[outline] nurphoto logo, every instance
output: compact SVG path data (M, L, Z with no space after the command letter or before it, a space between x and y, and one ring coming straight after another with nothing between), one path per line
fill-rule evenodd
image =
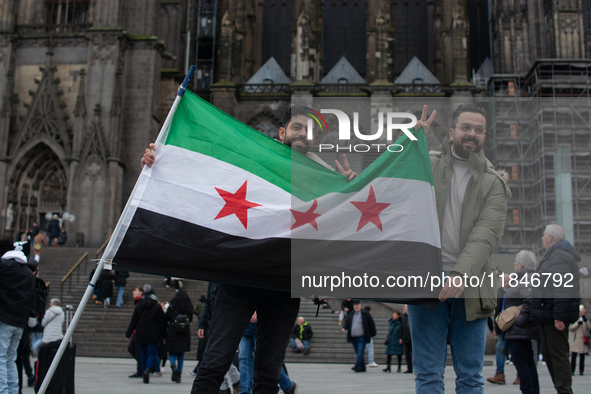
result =
M353 112L353 132L356 138L363 141L374 141L379 140L386 130L386 141L393 141L393 130L400 130L411 140L415 141L418 139L408 130L417 124L417 117L410 113L398 112L378 113L378 130L372 134L362 134L359 129L359 112ZM310 108L306 108L309 112L310 119L308 119L308 139L313 139L313 121L317 123L322 131L328 132L327 122L321 114L331 114L336 116L339 123L338 140L351 140L351 122L349 116L343 111L335 109L321 109L319 113ZM379 153L382 148L386 149L391 152L401 152L404 146L397 144L383 144L375 143L373 144L358 144L345 146L341 146L332 144L319 144L319 152L330 150L354 152L369 152L374 146ZM410 123L399 123L399 120L410 119Z

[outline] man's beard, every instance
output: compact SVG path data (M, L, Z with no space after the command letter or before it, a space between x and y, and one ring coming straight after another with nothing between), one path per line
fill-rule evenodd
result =
M455 154L460 157L464 159L469 159L470 152L475 152L473 153L478 154L482 148L477 139L472 137L466 136L458 143L454 141L453 145ZM477 146L471 151L469 151L465 149L462 144L466 142L472 142Z
M303 154L307 154L310 149L310 145L308 140L302 137L296 137L292 139L284 139L284 144L285 144L295 150ZM292 145L292 144L294 140L304 141L305 145L306 146L298 145L300 144Z

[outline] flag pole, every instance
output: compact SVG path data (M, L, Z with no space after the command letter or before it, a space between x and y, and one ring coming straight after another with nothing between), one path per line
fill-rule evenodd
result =
M45 393L70 340L86 305L92 294L96 283L105 264L106 260L106 256L109 256L117 239L117 235L121 230L124 219L132 201L137 188L137 182L132 192L101 258L98 264L95 272L82 298L62 341L38 392L38 394L45 394ZM183 82L178 89L175 100L159 133L156 143L163 142L165 138L174 114L187 88L195 70L194 64L190 69ZM148 169L144 166L142 173ZM107 265L110 266L110 260Z

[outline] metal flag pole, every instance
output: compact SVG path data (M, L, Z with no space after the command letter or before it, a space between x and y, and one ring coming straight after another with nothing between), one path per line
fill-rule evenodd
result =
M93 292L96 283L100 275L107 260L105 256L111 255L114 243L116 243L117 235L121 230L125 216L134 198L138 184L136 183L116 226L108 244L98 264L95 272L83 296L68 328L38 392L38 394L45 394L49 384L66 349L85 307ZM179 89L177 95L157 138L156 142L162 142L165 138L174 114L187 88L195 70L195 66L191 66L189 71ZM145 165L141 172L148 171Z

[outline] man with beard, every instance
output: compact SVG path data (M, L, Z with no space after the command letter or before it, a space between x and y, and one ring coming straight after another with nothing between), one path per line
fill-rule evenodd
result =
M200 365L191 392L202 394L218 394L224 375L228 370L247 326L253 314L257 311L257 326L253 393L271 392L276 393L286 349L300 305L300 298L291 298L290 292L219 283L217 290L215 304L209 326L208 338L203 360ZM287 111L278 132L280 141L326 168L334 169L308 150L314 145L314 136L309 140L307 130L309 117L305 108L294 106ZM352 180L358 175L350 168L344 154L344 167L335 160L338 171ZM150 143L150 148L146 150L141 162L151 167L154 163L155 158L152 152L157 147ZM289 391L295 392L297 386L293 385Z
M464 277L490 278L494 271L491 255L498 245L503 234L507 203L510 191L505 182L485 158L482 147L486 137L486 112L478 106L469 104L459 106L454 113L449 134L442 142L441 151L430 155L441 238L443 270L450 278L459 277L455 281L447 280L439 295L439 302L436 310L421 306L409 306L410 327L413 345L413 363L417 393L444 393L443 377L446 364L448 338L451 347L456 380L456 392L484 393L482 370L486 335L487 317L493 315L496 301L494 286L489 282L479 287L469 287L470 281L464 282ZM424 107L422 116L416 127L423 127L426 135L435 116L435 111L427 121L427 106Z

